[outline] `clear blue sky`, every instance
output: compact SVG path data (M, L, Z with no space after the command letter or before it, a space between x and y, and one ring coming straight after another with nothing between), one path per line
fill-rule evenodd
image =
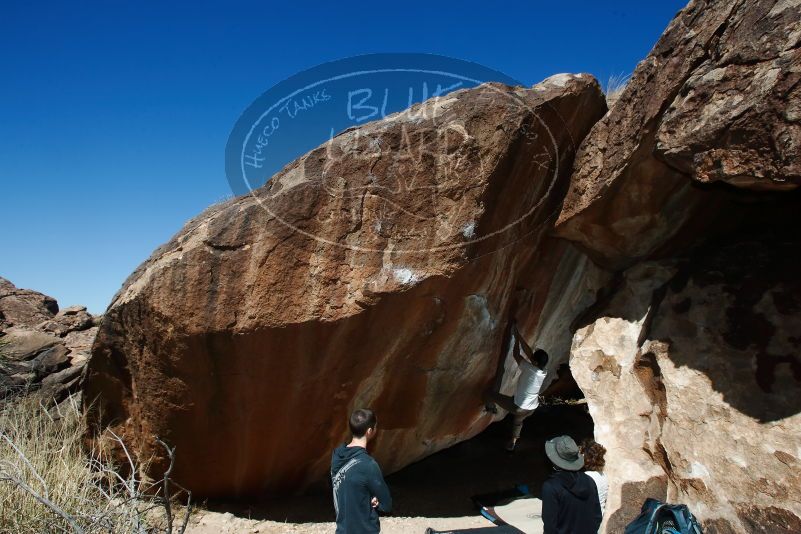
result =
M227 137L241 112L269 87L301 70L334 59L372 52L427 52L483 63L529 85L558 72L591 72L603 82L612 74L629 73L646 55L684 1L558 2L373 2L362 4L303 2L44 2L4 1L0 21L0 177L2 181L0 273L20 287L36 289L57 298L60 305L83 304L100 314L131 271L203 208L231 194L224 172L224 151Z

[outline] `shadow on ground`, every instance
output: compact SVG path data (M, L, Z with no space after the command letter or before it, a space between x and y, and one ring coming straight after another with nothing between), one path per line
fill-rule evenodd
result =
M431 531L435 534L521 534L521 531L509 525L505 525L501 526L477 527L475 528L461 529L442 531Z
M544 455L544 441L559 434L569 434L577 441L592 436L593 422L583 405L543 406L526 421L522 438L515 452L510 454L503 449L510 430L510 418L492 425L476 437L433 455L387 477L394 501L393 515L407 517L461 517L479 513L470 497L506 491L519 484L528 484L536 497L550 468ZM334 521L330 492L319 491L308 495L283 499L269 499L232 502L208 502L206 508L218 512L230 512L237 516L260 520L284 521L294 523Z

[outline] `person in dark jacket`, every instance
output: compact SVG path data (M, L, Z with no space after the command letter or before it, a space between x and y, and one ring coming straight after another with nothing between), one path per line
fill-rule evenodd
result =
M542 488L542 517L545 534L597 534L602 520L602 514L595 482L585 473L580 471L583 466L584 460L575 441L570 436L559 436L546 442L545 447L546 455L553 465L555 470L545 481Z
M333 497L336 516L336 534L371 534L381 532L378 511L389 513L392 507L391 495L378 465L367 451L367 444L375 436L377 429L377 420L372 410L358 409L352 413L349 423L352 436L350 443L338 447L333 451L331 465L331 476L333 488Z

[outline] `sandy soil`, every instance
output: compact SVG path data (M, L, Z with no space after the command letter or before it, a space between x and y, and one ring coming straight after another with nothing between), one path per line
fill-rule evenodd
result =
M260 521L238 518L229 513L224 514L208 512L186 530L188 534L231 534L235 533L284 534L329 534L335 531L334 523L281 523L273 521ZM495 534L502 531L481 516L471 516L458 518L430 518L418 517L414 518L394 517L388 517L382 520L382 532L390 534L424 533L428 526L440 531L457 532L461 534L485 532Z
M583 407L567 406L541 407L526 423L522 440L514 454L507 453L502 447L509 431L509 419L491 426L485 432L473 439L436 454L387 477L394 501L393 515L382 519L382 533L423 533L427 526L445 532L500 534L516 530L497 527L479 515L472 497L511 489L518 484L528 484L536 497L542 482L550 470L543 451L544 440L566 432L578 441L592 434L592 422ZM206 510L196 512L187 533L191 534L234 533L330 533L334 531L331 499L327 489L301 497L278 499L258 499L236 502L206 502Z

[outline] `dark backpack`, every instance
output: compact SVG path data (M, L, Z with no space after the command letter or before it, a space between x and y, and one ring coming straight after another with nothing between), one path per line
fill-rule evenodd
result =
M685 504L675 505L663 503L655 499L647 498L643 504L640 515L626 527L625 534L704 534L701 526Z

